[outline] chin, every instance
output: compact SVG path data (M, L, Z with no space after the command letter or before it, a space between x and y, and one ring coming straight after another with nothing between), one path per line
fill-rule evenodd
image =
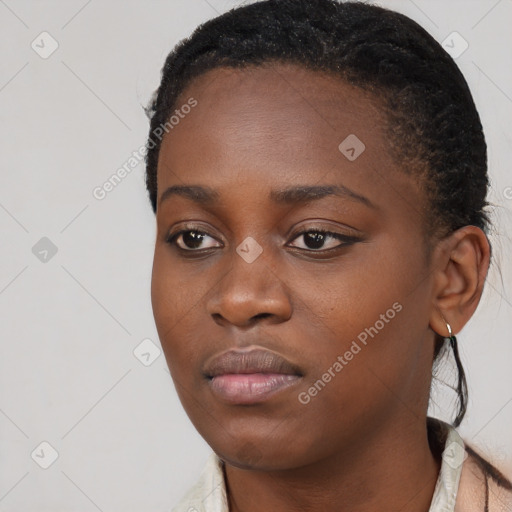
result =
M232 451L233 445L227 450L214 450L221 459L230 465L245 470L272 471L286 470L294 467L298 467L308 464L297 450L295 445L291 443L281 451L264 442L259 444L247 442L242 444L235 452Z

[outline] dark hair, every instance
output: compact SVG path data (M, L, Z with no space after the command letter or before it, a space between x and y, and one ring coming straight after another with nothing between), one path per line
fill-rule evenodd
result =
M215 68L224 67L241 68L272 63L292 63L311 70L330 74L371 93L379 100L387 116L390 151L405 173L416 173L423 186L429 206L429 215L422 214L428 236L443 236L465 225L475 225L488 232L489 220L486 210L488 185L486 144L479 116L466 80L453 60L436 40L418 24L404 15L381 7L353 1L340 3L335 0L266 0L235 8L197 27L190 37L180 42L167 56L161 75L161 83L145 111L151 120L146 157L146 185L153 211L157 212L157 167L161 138L156 143L152 138L169 120L180 96L193 79ZM458 371L457 391L459 404L454 426L459 426L465 414L467 405L467 385L456 343L451 342ZM434 361L438 358L446 340L436 334Z

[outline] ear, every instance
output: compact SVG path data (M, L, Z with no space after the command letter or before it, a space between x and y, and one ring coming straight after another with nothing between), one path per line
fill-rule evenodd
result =
M430 326L434 331L444 337L449 335L446 322L450 324L453 335L457 334L469 320L478 306L481 296L490 261L490 246L486 235L481 229L475 226L469 225L461 228L439 242L434 251L432 262L434 270L432 305L430 317Z

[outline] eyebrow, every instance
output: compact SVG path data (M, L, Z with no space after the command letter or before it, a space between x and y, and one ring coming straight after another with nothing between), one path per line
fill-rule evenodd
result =
M321 199L325 197L333 195L357 201L370 208L377 209L376 205L366 197L357 193L342 185L326 185L310 186L302 185L271 191L269 196L272 201L278 204L296 204ZM220 194L215 190L211 188L197 185L173 185L165 190L161 195L159 201L159 205L174 195L184 197L202 205L212 205L220 198Z

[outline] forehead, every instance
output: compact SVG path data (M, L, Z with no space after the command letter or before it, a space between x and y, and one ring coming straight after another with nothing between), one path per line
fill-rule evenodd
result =
M340 78L290 64L268 63L260 67L250 66L242 69L216 68L194 79L176 101L177 110L192 96L199 102L184 125L194 130L186 134L176 126L173 130L173 135L177 135L175 142L192 142L188 137L201 137L204 142L222 142L224 149L236 146L237 151L252 151L255 143L268 143L268 152L280 146L286 148L295 144L294 151L299 150L297 142L309 141L302 145L304 155L314 148L330 151L337 150L339 143L351 134L356 134L360 140L369 142L372 149L385 151L385 133L388 120L374 96L344 82Z
M336 77L290 64L269 63L263 66L238 69L228 68L216 68L201 75L192 81L178 99L174 108L178 110L192 97L198 104L187 114L164 137L159 155L158 176L159 195L169 185L177 183L202 183L220 189L236 183L250 183L254 189L268 190L270 181L281 184L317 183L327 175L337 177L353 189L365 189L369 195L382 193L381 180L406 179L397 163L388 152L386 139L387 119L378 99ZM400 184L410 188L411 182Z

